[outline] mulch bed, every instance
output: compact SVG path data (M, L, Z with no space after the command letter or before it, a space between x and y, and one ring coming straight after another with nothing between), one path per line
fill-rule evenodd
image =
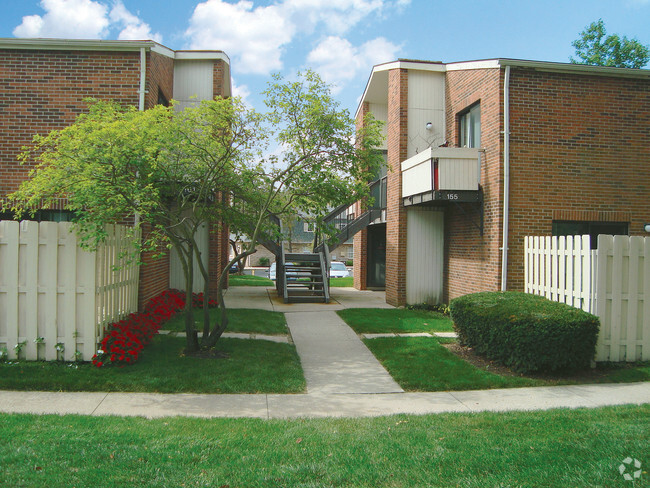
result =
M572 382L576 381L593 382L606 376L608 372L606 368L591 368L586 370L568 373L563 373L551 374L547 373L543 374L530 374L526 375L518 373L499 363L479 355L470 347L462 346L457 343L441 344L455 355L478 368L482 370L504 376L525 377L533 379L545 380L550 382L557 381L568 381Z

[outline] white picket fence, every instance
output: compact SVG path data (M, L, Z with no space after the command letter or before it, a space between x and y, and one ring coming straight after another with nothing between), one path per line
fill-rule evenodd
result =
M105 325L138 309L138 264L128 262L127 256L134 240L127 237L127 227L115 225L107 226L108 239L96 252L87 252L80 248L70 223L64 222L0 221L0 351L6 351L9 359L22 358L30 360L89 360L96 351Z
M630 362L650 359L650 238L622 236L599 235L597 250L591 250L589 236L549 237L531 236L525 237L525 291L577 307L599 316L601 324L596 353L596 361Z

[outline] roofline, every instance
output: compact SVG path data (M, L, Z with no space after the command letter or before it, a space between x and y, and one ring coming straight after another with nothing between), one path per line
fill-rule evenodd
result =
M362 96L354 116L357 117L368 92L374 73L394 69L413 69L423 71L441 72L480 69L501 69L507 66L536 69L546 71L618 77L633 78L650 78L650 69L638 69L609 67L557 62L524 60L507 58L490 59L456 62L443 64L439 62L431 61L406 60L402 59L376 65L372 69Z
M31 38L0 38L0 49L16 49L31 50L35 49L46 50L71 50L94 51L137 51L144 49L160 54L173 59L185 60L196 59L204 59L221 60L230 65L230 58L221 50L181 50L175 51L157 42L150 40L101 40L77 39Z

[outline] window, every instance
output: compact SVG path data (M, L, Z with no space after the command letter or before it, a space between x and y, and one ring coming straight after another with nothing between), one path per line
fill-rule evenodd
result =
M305 222L304 225L304 232L308 232L311 233L315 232L315 226L313 222Z
M353 260L354 258L354 250L353 246L349 246L347 250L347 257L349 260Z
M600 222L596 221L592 222L586 221L553 221L552 226L552 234L555 236L580 235L590 235L590 239L591 249L597 249L597 238L599 234L616 235L629 235L628 228L630 224L623 222Z
M476 148L481 148L481 143L480 134L481 130L480 111L480 104L477 103L469 109L459 115L459 144L461 147Z

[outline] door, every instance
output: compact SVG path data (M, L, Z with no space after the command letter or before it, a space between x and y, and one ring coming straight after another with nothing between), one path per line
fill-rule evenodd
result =
M386 224L377 224L368 226L368 246L367 269L367 288L385 288L386 251Z

